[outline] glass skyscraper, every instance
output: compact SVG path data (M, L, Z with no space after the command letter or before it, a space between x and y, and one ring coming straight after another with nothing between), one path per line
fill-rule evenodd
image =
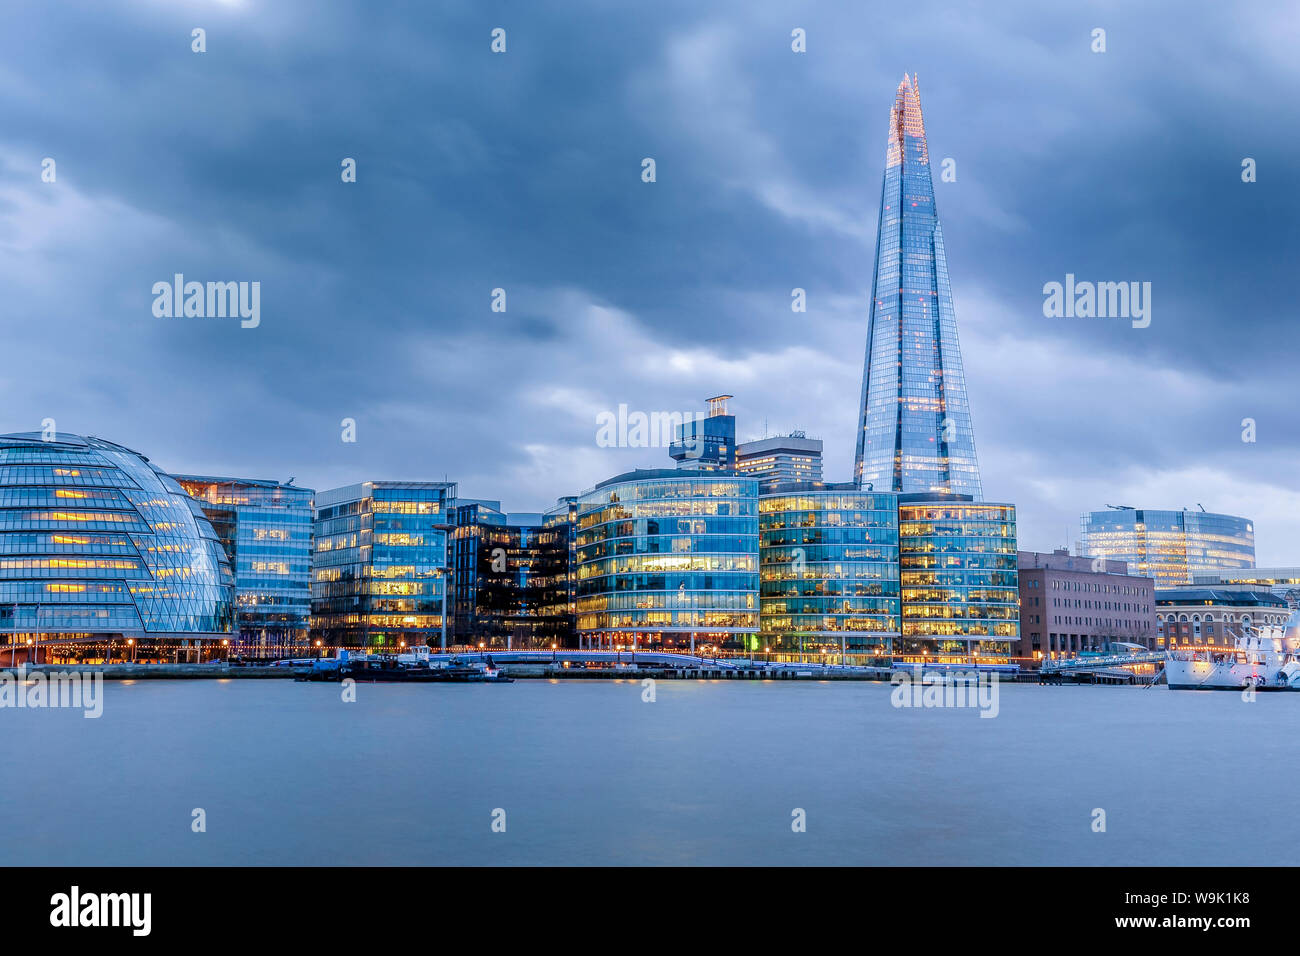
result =
M903 76L890 117L886 165L881 199L856 452L856 480L878 491L966 494L978 500L982 492L941 228L936 211L927 142L916 79Z
M410 647L440 644L445 620L444 605L448 567L447 531L456 493L456 483L432 482L371 481L321 492L316 496L315 539L312 578L312 636L328 646L367 647L390 651Z
M1161 589L1193 584L1196 572L1254 567L1255 563L1253 522L1248 518L1204 512L1136 509L1128 506L1082 514L1081 522L1081 548L1086 556L1127 561L1131 573L1152 576Z
M307 648L311 599L312 509L313 490L275 481L186 475L174 475L182 487L201 504L204 513L220 537L235 574L236 635L232 641L232 651L239 655L276 656Z

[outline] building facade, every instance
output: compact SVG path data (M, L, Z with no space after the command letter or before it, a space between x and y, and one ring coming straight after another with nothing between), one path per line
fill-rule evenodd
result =
M678 469L696 471L732 471L736 465L735 417L727 412L727 402L734 396L720 395L707 399L708 414L703 418L693 418L675 427L674 439L669 446L669 455L677 462Z
M1253 522L1243 517L1189 510L1175 511L1120 507L1086 513L1081 516L1081 549L1085 556L1125 561L1132 573L1154 577L1159 588L1190 585L1196 572L1254 567L1255 561Z
M1020 603L1020 657L1036 660L1115 650L1119 644L1136 644L1152 650L1157 648L1154 579L1148 576L1129 576L1125 562L1073 556L1063 549L1050 553L1019 551L1017 556Z
M451 622L452 644L488 647L523 648L569 647L573 642L573 623L569 594L570 522L548 519L540 514L505 514L497 502L478 501L458 504L454 510L450 543L453 593Z
M802 483L783 484L759 497L760 645L752 648L777 659L792 655L827 655L841 660L850 655L888 661L900 636L898 498L889 492L863 493L853 484Z
M388 651L423 645L439 646L444 639L446 582L449 575L447 539L456 496L456 483L433 482L370 481L318 493L316 499L312 585L313 643L318 640L326 647L363 647Z
M236 622L231 651L240 656L282 656L305 650L309 641L313 507L313 490L275 481L184 475L174 475L179 484L200 506L219 536L234 573Z
M977 655L988 658L1009 658L1016 651L1019 638L1019 600L1017 558L1016 512L1014 504L975 502L965 496L953 495L941 497L903 495L899 500L900 577L902 613L902 655L962 659Z
M856 481L875 490L905 493L955 493L981 498L982 489L941 228L937 213L917 81L903 76L890 117L886 165L881 198L856 451Z
M24 656L43 661L100 661L111 657L160 661L196 661L214 656L231 635L233 622L233 574L217 534L200 507L171 477L137 452L105 440L62 433L45 438L39 432L0 436L0 639L12 662Z
M1219 587L1226 586L1244 587L1254 590L1267 590L1287 601L1288 605L1293 608L1300 606L1300 567L1283 567L1261 568L1252 567L1234 570L1193 572L1193 586Z
M1157 622L1157 647L1170 649L1177 648L1221 646L1232 647L1237 637L1248 636L1250 627L1286 625L1291 613L1285 600L1267 591L1233 587L1213 588L1188 587L1182 588L1157 589L1155 595Z
M761 492L789 482L820 482L822 478L822 462L823 442L818 439L809 439L800 431L787 436L779 436L743 443L736 447L736 469L739 474L759 479Z
M699 650L709 648L742 649L754 646L759 630L759 550L757 481L722 472L687 474L672 469L634 471L608 479L577 498L576 509L577 630L580 642L587 647L645 647Z

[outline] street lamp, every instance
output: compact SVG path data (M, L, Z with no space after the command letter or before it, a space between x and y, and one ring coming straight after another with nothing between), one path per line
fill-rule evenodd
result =
M135 663L135 656L134 639L128 639L128 644L132 649L132 662Z
M222 645L224 650L223 652L225 656L225 662L228 663L229 659L229 639L222 639Z
M555 663L557 659L557 645L554 641L552 644L553 656L553 663Z

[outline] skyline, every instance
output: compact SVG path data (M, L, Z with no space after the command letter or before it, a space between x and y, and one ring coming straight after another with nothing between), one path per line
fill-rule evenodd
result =
M669 467L666 448L604 449L595 445L596 414L613 408L699 410L707 394L733 393L739 440L800 428L825 441L826 481L849 480L878 181L888 95L904 68L921 75L933 156L956 158L957 181L934 184L943 213L973 416L980 420L985 497L1018 504L1021 548L1044 551L1077 540L1080 514L1111 503L1240 514L1256 522L1259 565L1298 564L1299 501L1284 479L1300 443L1287 415L1289 252L1294 252L1294 131L1278 121L1299 87L1284 41L1294 25L1277 5L1243 23L1213 8L1170 29L1168 11L1100 6L1084 16L1023 6L902 23L818 6L805 12L763 5L742 25L677 4L656 20L597 8L569 13L453 5L436 24L416 7L366 13L383 27L355 41L338 76L311 65L350 34L363 9L139 4L119 14L61 4L27 23L0 13L0 238L6 343L25 360L0 371L6 433L38 429L42 420L139 449L168 472L287 479L321 490L369 479L457 481L463 495L501 500L509 511L537 511L634 467ZM151 285L179 272L199 280L262 282L260 327L153 317ZM1042 284L1066 278L1154 283L1153 324L1043 317ZM82 50L76 71L34 87L40 63L68 44ZM358 157L358 183L339 183L339 159ZM507 27L509 51L491 55L489 30ZM1259 160L1259 182L1240 182L1241 157ZM189 30L206 26L208 52L190 52ZM1088 50L1093 26L1108 29L1107 53ZM790 313L792 287L807 289L808 313ZM40 183L41 158L58 160L58 182ZM791 28L807 29L808 53L791 53ZM339 442L341 419L357 420L357 444ZM642 157L657 158L657 182L640 182ZM507 313L489 311L495 287L510 292ZM1240 441L1245 417L1259 422L1258 442ZM1225 334L1241 352L1224 360Z

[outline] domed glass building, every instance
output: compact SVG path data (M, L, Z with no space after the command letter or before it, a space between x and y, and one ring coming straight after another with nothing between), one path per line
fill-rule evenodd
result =
M38 660L103 660L111 647L115 659L182 661L212 656L202 645L229 637L233 619L233 574L217 535L198 504L175 481L137 452L104 440L61 433L46 441L39 432L0 436L0 659L9 664L6 649L19 658L32 642Z

